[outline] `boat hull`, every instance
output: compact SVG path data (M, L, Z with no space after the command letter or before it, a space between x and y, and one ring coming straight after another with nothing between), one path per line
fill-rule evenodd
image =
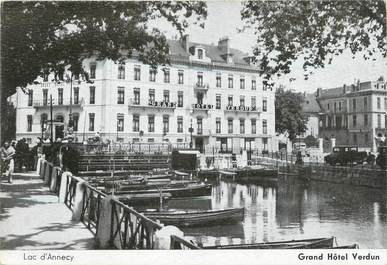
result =
M244 221L244 208L232 208L234 209L219 210L179 213L148 212L144 212L145 216L146 216L152 219L158 220L162 223L166 225L174 225L179 227L196 226L205 226L226 223L236 223Z
M209 184L205 184L201 185L197 185L182 187L175 188L173 187L168 187L162 188L162 192L170 193L172 196L172 198L187 197L192 197L211 196L212 186ZM149 189L132 190L124 191L117 191L116 194L138 194L143 193L143 194L160 192L159 191L159 190L153 187Z

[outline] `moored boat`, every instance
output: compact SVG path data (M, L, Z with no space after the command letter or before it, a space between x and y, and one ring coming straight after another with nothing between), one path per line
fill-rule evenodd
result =
M317 238L297 240L282 241L270 242L257 243L245 244L222 245L210 246L205 246L201 248L208 249L306 249L329 248L334 248L334 243L335 237L329 237L327 238Z
M224 223L233 223L242 222L244 219L244 208L229 208L231 209L215 210L211 210L179 211L153 211L155 212L147 211L143 212L144 215L152 219L158 220L162 223L167 225L186 226L193 226L208 225Z
M162 195L159 194L161 193L148 193L146 194L137 194L127 195L117 196L120 201L126 204L131 206L146 205L146 206L155 205L155 206L160 205L160 196L162 196L162 201L165 202L169 200L172 196L170 193L162 193Z

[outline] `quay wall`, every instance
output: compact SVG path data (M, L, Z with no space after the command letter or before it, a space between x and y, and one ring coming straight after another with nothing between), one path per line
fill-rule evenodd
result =
M286 167L287 172L291 172L300 177L307 180L310 180L352 185L376 188L387 189L387 171L385 170L372 169L368 168L347 167L343 167L324 165L312 165L300 166L292 165Z

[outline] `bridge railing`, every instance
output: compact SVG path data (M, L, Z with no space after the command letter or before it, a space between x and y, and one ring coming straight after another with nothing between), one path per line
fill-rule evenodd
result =
M111 244L120 249L154 249L154 236L155 232L163 227L160 223L154 221L139 213L132 208L124 204L117 200L113 199L111 201L112 208L110 236Z
M98 231L98 226L100 218L101 208L102 199L107 195L86 183L84 187L85 187L84 194L83 192L82 209L80 219L91 232L96 235Z
M68 175L66 179L66 189L64 201L65 205L70 209L73 210L74 206L75 199L76 193L76 189L78 181L77 179L70 175Z

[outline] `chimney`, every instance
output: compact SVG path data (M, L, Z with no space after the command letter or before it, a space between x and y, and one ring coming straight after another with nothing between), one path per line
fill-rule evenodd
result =
M187 34L183 36L182 39L182 45L186 52L189 52L189 35Z
M229 45L229 39L226 35L226 37L224 37L220 39L219 39L218 43L218 47L224 56L225 55L226 55L230 53L229 48L230 48Z
M322 94L322 88L317 88L316 97L320 97Z

